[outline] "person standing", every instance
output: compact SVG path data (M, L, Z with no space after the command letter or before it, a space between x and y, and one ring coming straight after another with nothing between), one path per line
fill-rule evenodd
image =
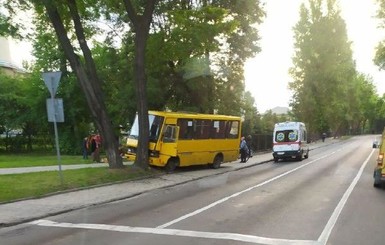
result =
M89 142L89 141L88 137L85 137L83 140L82 145L83 159L88 159Z
M252 137L253 136L249 135L246 137L246 142L248 150L247 151L248 157L251 158L252 156L252 151L251 153L252 149Z
M90 147L91 153L91 157L93 162L97 162L98 158L97 143L95 137L97 136L93 134L94 135L91 135Z
M324 142L326 138L326 133L323 133L322 136L322 142Z
M96 162L101 162L100 156L101 140L101 139L99 134L98 134L93 137L94 147L93 161Z
M241 159L241 163L245 163L246 162L246 158L248 153L248 149L247 144L245 138L246 137L241 137L240 148Z

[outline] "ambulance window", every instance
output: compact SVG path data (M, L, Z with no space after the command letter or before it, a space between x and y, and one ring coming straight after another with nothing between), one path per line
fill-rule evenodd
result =
M297 141L298 137L298 134L296 130L291 130L287 132L287 135L288 141L293 142Z
M284 131L277 131L276 134L276 142L284 142L285 138L285 136Z
M278 142L294 142L298 140L298 131L296 130L281 130L283 131L278 131L276 132L275 141Z

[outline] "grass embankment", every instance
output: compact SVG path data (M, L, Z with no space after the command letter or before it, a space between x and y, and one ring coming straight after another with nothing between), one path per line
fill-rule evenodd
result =
M0 175L0 202L8 202L21 199L39 197L56 192L88 187L97 185L129 180L149 176L154 174L154 172L141 170L131 166L127 166L123 169L117 170L113 170L109 169L106 163L106 167L94 168L88 168L73 170L62 170L63 182L61 184L61 179L58 171L52 171L18 174L4 175ZM0 158L0 168L5 168L40 166L57 165L57 158L49 156L12 156L6 156L2 155ZM80 164L83 160L78 156L63 156L63 160L62 164ZM84 164L91 162L84 159Z
M0 155L0 168L9 168L24 167L45 166L58 165L58 160L57 155L52 154L52 155L25 154L15 155ZM60 157L60 163L63 165L79 164L83 164L92 163L92 159L82 159L82 156L76 156L64 155Z

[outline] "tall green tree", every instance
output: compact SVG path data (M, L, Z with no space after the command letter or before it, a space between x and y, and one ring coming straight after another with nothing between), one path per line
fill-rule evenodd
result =
M154 23L154 34L149 37L149 49L155 52L149 52L149 75L152 81L158 84L159 93L168 108L175 110L187 110L210 113L215 111L219 113L240 115L244 86L243 66L246 59L253 56L260 51L258 44L258 31L255 27L262 22L264 15L260 2L244 1L182 1L170 0L161 2L155 12Z
M307 123L311 133L320 133L330 129L334 135L340 134L348 126L347 122L349 118L349 104L346 99L349 95L348 90L352 83L356 75L355 66L352 57L351 45L347 36L346 25L340 14L340 10L335 0L308 0L308 7L303 3L300 8L300 19L294 28L295 42L295 54L293 58L294 67L289 71L294 80L289 84L290 88L293 92L293 97L291 104L295 116L299 119Z
M137 111L141 119L140 134L144 137L148 136L147 108L156 109L193 110L203 112L214 112L225 114L240 115L244 93L243 65L247 58L255 55L260 49L258 45L259 36L256 27L261 22L264 15L260 2L244 1L178 1L174 0L162 1L123 1L119 3L108 1L103 2L85 1L12 1L4 0L11 4L18 3L25 8L27 2L33 3L36 11L36 39L34 46L37 59L36 71L59 69L63 71L63 79L66 83L59 91L63 96L72 94L76 96L76 100L70 102L71 106L79 109L66 112L73 120L82 118L82 125L88 122L87 116L77 117L86 101L99 131L114 131L116 125L125 124L125 117L130 118ZM147 168L147 145L146 138L140 138L137 165ZM102 102L95 108L106 113L99 115L93 109L95 96ZM81 124L71 127L65 124L68 130L78 131ZM102 30L99 23L107 23L109 30ZM75 79L79 81L78 85L74 84ZM85 94L83 99L80 90ZM106 119L110 122L104 125Z
M65 3L44 0L35 2L37 10L40 3L43 5L50 21L54 29L61 47L68 61L78 80L86 99L91 113L103 140L103 145L106 152L110 168L123 168L123 163L118 151L119 143L115 133L103 99L103 93L100 80L91 51L87 42L87 38L79 10L78 3L74 0L70 0ZM68 35L68 31L64 24L66 20L70 20L80 49L84 59L80 59L76 52L75 46ZM85 6L80 5L80 8Z
M258 127L260 123L260 116L256 107L255 106L255 101L250 92L246 92L245 94L243 106L242 105L243 110L244 120L242 126L242 133L244 136L247 135L251 135L256 133L258 129Z
M137 104L139 128L139 134L138 147L135 164L143 169L148 167L148 154L149 132L148 106L147 95L147 81L145 67L145 56L146 46L153 14L157 0L148 0L144 3L140 5L133 5L133 2L129 0L124 0L123 2L129 18L133 27L133 31L135 34L134 41L135 45L134 64L135 89L137 97Z
M384 101L385 97L384 93L380 98L378 98L376 105L376 113L377 117L374 121L373 125L373 129L377 132L381 132L384 130L385 114L385 105ZM374 63L378 66L380 70L384 70L385 68L385 40L381 40L378 44L376 48L376 51L374 59ZM385 28L385 1L383 0L377 0L378 5L377 16L376 16L380 23L378 28L382 29L383 31Z
M374 59L375 64L382 70L384 70L385 68L385 40L383 40L379 42L376 48L376 53ZM379 28L384 29L385 29L385 1L383 0L377 0L378 5L377 16L376 15L377 18L380 22Z

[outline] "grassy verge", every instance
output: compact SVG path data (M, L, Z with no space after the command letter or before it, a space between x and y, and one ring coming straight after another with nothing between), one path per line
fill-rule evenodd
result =
M90 168L75 170L67 170L62 172L63 176L63 186L61 183L59 173L55 171L21 174L3 175L0 178L0 202L7 202L27 198L40 197L55 192L87 187L97 185L122 181L130 180L143 177L148 177L156 173L153 171L145 171L134 167L129 166L120 170L111 170L107 168Z
M25 167L42 166L46 166L57 165L58 163L57 155L49 154L51 155L20 154L22 155L0 155L0 168L8 168ZM60 163L63 165L79 164L83 164L92 163L91 158L83 160L82 156L74 155L76 156L66 155L62 155L60 158Z

